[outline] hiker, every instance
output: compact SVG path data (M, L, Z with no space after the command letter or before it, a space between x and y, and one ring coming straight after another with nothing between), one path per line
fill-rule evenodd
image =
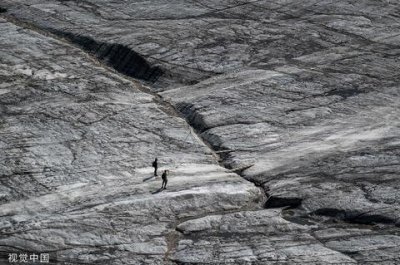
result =
M166 186L168 181L167 176L167 172L169 171L165 170L164 171L162 175L162 185L161 189L166 189Z
M158 176L157 173L158 165L158 161L156 157L154 161L152 164L152 165L154 168L154 177Z

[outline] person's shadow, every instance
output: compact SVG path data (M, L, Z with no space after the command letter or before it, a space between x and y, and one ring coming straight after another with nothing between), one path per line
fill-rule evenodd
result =
M156 194L161 192L165 189L163 188L159 188L159 189L153 192L152 193L152 194Z
M149 181L150 180L154 178L154 179L157 177L153 176L149 176L151 177L145 178L144 177L143 182Z

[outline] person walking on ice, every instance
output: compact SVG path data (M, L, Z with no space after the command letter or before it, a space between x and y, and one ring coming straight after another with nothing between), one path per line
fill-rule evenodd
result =
M168 170L164 170L163 174L162 175L162 185L161 189L166 189L166 186L168 181L167 176Z
M154 168L154 177L158 176L157 173L158 165L158 161L156 157L154 161L152 164L152 165Z

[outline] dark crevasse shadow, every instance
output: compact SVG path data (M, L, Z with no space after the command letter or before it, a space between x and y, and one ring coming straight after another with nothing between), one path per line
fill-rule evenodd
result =
M76 44L93 55L98 59L119 72L126 75L142 80L153 83L157 81L165 72L158 66L153 66L142 56L130 48L124 45L116 43L106 43L97 41L90 37L70 33L57 30L50 30L57 35L63 37Z

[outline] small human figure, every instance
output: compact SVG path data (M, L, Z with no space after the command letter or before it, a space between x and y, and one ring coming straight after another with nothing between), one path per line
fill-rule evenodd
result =
M168 171L166 170L165 169L162 175L162 185L161 189L166 189L167 181L168 183L167 175Z
M152 164L152 165L154 168L154 177L158 176L157 173L158 165L158 161L156 157L155 159Z

